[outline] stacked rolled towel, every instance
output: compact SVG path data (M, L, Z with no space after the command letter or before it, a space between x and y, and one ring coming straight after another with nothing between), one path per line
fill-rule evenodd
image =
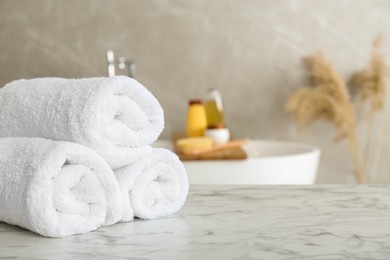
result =
M45 236L58 237L91 231L102 225L112 224L118 221L130 221L135 217L146 219L156 218L172 214L179 210L183 205L188 193L188 181L186 171L176 155L164 149L152 149L150 144L158 138L164 126L164 118L163 111L158 101L148 90L135 80L124 76L119 77L79 79L43 78L13 81L0 90L0 137L16 137L0 139L0 221L21 226ZM66 142L57 142L39 138L44 138Z
M113 224L121 218L121 197L118 184L108 164L93 150L78 144L66 142L60 142L37 138L0 138L0 221L20 226L45 236L52 237L60 237L92 231L103 225Z
M164 127L164 120L163 111L158 101L148 90L135 80L124 76L117 77L78 79L48 78L41 78L26 80L19 80L9 83L0 90L0 137L39 137L56 140L75 142L90 147L100 154L113 169L120 168L133 162L150 153L152 149L148 145L156 140Z
M183 205L186 199L189 187L187 175L183 165L175 154L165 149L159 148L154 148L151 154L130 165L117 169L114 172L119 183L122 194L123 211L121 221L131 221L135 216L144 219L152 219L172 214L179 210Z

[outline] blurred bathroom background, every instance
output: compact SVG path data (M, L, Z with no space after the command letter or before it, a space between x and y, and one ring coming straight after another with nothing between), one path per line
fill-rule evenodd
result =
M385 36L384 49L388 59L390 52L390 1L386 0L225 0L142 0L88 0L84 1L74 0L0 0L0 86L15 79L46 76L73 77L107 76L106 51L112 49L118 57L123 56L133 59L137 65L136 78L151 90L160 101L165 111L166 125L163 136L168 138L173 131L184 129L188 98L203 98L209 88L218 88L223 96L227 123L234 136L276 140L296 140L295 127L290 115L285 112L284 104L293 91L303 85L307 85L307 73L302 64L302 57L322 48L336 68L346 78L368 64L372 40L381 33ZM317 183L354 183L353 166L345 142L333 144L334 128L327 123L318 122L299 140L320 146L322 153ZM390 166L387 162L390 150L390 137L385 135L383 156L378 183L390 184ZM390 119L386 129L390 129Z

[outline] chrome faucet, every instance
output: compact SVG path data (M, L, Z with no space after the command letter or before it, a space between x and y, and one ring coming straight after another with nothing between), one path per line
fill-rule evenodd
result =
M116 62L115 58L114 53L112 50L108 50L107 53L108 73L109 77L117 75L115 70L116 66L117 63L118 68L121 70L125 70L125 73L128 77L135 78L136 66L134 61L126 58L124 57L120 57Z
M114 52L112 50L108 50L107 53L108 72L108 76L111 77L111 76L115 76L115 63Z

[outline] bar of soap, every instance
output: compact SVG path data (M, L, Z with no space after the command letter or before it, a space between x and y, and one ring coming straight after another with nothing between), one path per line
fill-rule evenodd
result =
M176 146L178 151L184 153L192 153L204 151L212 148L214 143L213 139L209 137L192 137L190 138L186 138L180 139L176 142Z

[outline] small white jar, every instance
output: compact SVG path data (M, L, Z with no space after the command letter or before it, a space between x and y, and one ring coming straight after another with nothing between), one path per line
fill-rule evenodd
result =
M212 138L217 145L219 144L223 144L227 143L230 139L230 132L228 128L210 128L212 129L207 129L204 134L206 136Z

